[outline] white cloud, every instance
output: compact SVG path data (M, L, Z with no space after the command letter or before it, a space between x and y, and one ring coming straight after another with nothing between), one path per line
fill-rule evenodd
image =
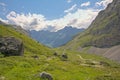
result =
M23 14L17 14L17 13L13 11L11 12L7 15L7 19L9 20L9 23L17 25L19 25L23 28L27 30L31 30L34 29L39 30L45 28L46 24L45 21L45 17L43 15L37 14L30 14L32 13L26 14L26 15L22 13Z
M8 14L7 17L7 18L9 22L10 23L22 26L22 28L26 29L27 30L38 30L36 31L46 29L50 26L52 26L52 29L53 27L55 31L59 30L65 27L66 26L71 26L79 28L86 28L90 25L92 21L96 16L98 12L98 10L90 9L85 9L87 10L82 9L78 9L77 11L73 13L69 13L64 16L64 17L57 19L52 20L48 20L45 18L46 17L40 14L30 14L32 13L26 14L17 14L17 13L13 11Z
M4 20L0 18L0 20L6 23L15 24L15 25L19 25L23 28L27 30L44 30L42 29L46 30L48 29L52 31L56 31L61 29L65 27L66 26L72 26L78 28L87 28L95 18L96 17L98 13L101 9L97 9L99 10L91 8L90 10L90 8L84 9L77 8L77 4L74 4L72 7L64 11L66 13L63 17L56 19L51 20L47 20L45 16L41 14L33 14L29 13L27 14L21 13L17 13L13 11L12 11L6 16L7 18L7 20ZM94 3L98 6L102 6L106 7L108 3L112 2L112 0L102 0L99 2ZM90 1L86 2L82 4L81 3L81 7L88 6L92 3L88 2ZM0 2L0 5L5 6L5 4L1 4ZM71 2L71 0L66 0L69 2Z
M100 2L96 2L95 5L98 6L104 6L102 7L106 8L108 4L112 2L114 0L101 0Z
M88 2L83 3L82 2L81 7L86 7L90 5L91 4L88 0Z
M72 11L76 8L77 4L74 4L72 7L64 11L66 13L68 13Z
M1 21L7 24L10 22L7 20L3 20L5 19L0 18L0 22Z
M67 0L68 3L71 3L73 1L71 0Z
M78 9L76 12L72 13L68 13L67 15L60 19L55 20L55 22L57 25L57 29L60 29L67 25L67 26L71 26L79 28L86 28L90 25L92 21L95 17L97 15L98 11L91 9L82 10L84 9ZM59 27L60 26L62 27Z
M3 6L8 6L4 3L0 2L0 5Z

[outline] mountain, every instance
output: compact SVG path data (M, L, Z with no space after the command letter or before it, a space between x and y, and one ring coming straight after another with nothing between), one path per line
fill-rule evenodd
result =
M44 72L44 74L46 77L46 75L53 78L50 79L55 80L84 80L88 79L93 80L119 80L120 78L120 65L117 63L113 61L107 59L103 57L91 54L87 54L83 52L71 51L65 51L61 49L54 49L54 50L43 45L34 40L27 35L17 30L10 25L4 25L0 24L0 45L0 49L5 49L6 48L12 50L11 52L6 52L9 53L9 56L3 56L3 53L0 52L0 80L50 80L45 77L42 79L41 75L42 76ZM22 50L24 50L24 53L18 52L17 54L17 51L19 51L20 44L22 46ZM3 43L5 44L1 43L1 38ZM3 47L1 47L1 46L5 46L5 48Z
M36 31L34 30L30 31L30 34L32 37L33 38L40 42L41 43L50 47L58 47L65 44L69 41L72 40L73 37L79 33L83 31L84 31L84 29L80 29L74 28L70 26L66 26L66 27L56 32L52 32L45 30L47 31L44 30L40 31Z
M68 49L73 49L82 50L84 48L93 46L94 48L94 49L92 48L93 51L92 52L97 54L99 53L95 53L98 52L101 54L105 54L106 56L106 57L110 58L114 60L116 60L120 62L120 57L119 53L120 53L119 49L120 41L120 0L113 0L113 2L108 5L106 9L100 12L99 13L95 20L93 21L87 30L86 30L82 33L77 36L65 46ZM118 46L117 47L115 50L114 46ZM109 57L108 56L110 54L112 55ZM114 49L111 49L112 47ZM89 52L89 47L88 50ZM105 52L104 50L105 48ZM111 51L109 50L113 50ZM94 50L95 52L93 52ZM112 52L112 54L110 53Z

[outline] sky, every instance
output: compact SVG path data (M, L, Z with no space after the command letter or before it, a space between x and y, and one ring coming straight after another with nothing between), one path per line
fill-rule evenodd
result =
M23 29L30 30L34 30L38 31L41 30L45 30L56 31L61 29L65 27L66 26L70 26L78 28L88 28L91 23L95 18L99 12L100 11L106 8L108 4L112 2L112 0L0 0L0 20L8 24L12 24L21 26Z

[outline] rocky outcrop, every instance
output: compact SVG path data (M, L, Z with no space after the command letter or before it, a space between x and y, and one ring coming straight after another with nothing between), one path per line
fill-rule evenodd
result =
M1 53L5 56L19 56L23 55L24 52L23 43L22 41L17 39L14 37L0 37L0 53Z

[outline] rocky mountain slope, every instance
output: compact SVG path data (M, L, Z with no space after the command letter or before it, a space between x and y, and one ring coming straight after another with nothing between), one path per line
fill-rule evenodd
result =
M92 23L87 30L86 30L81 34L77 36L65 46L64 47L64 48L69 49L83 50L81 49L84 48L92 46L98 48L111 48L115 46L120 45L120 0L113 0L113 2L108 5L106 9L100 12L96 18ZM105 53L106 54L107 55L112 54L111 57L111 58L115 59L114 52L113 53L114 49L113 51ZM100 49L99 52L100 54L104 54ZM120 61L120 57L119 59L117 58L118 61ZM95 53L94 51L93 53ZM120 53L119 51L118 53Z
M91 46L100 47L110 47L115 45L119 45L120 43L120 2L119 0L115 0L110 4L109 4L107 8L99 13L95 20L92 23L88 29L83 33L77 36L73 41L79 42L79 45L83 47ZM72 45L72 42L71 43Z
M41 43L50 47L58 47L65 44L69 41L72 40L75 35L83 31L84 31L84 29L80 29L74 28L70 26L66 26L66 27L56 32L44 31L46 30L38 31L33 31L35 30L30 31L30 33L31 37L35 39Z

